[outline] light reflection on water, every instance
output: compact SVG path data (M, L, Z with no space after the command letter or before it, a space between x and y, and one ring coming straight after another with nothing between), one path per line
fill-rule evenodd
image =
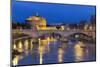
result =
M18 63L18 61L24 58L24 56L20 55L21 56L17 55L16 55L12 61L12 62L15 67Z
M78 61L82 61L84 59L83 57L84 53L83 55L84 51L83 53L83 48L80 47L84 45L83 44L82 42L78 42L74 47L74 51L75 55L74 53L75 57L75 61L77 62Z
M16 50L17 48L16 44L14 43L13 45L13 49Z
M29 45L28 44L28 40L25 40L24 45L25 50L28 50Z
M21 40L18 42L18 50L19 52L23 52L23 46Z
M31 44L30 48L32 51L33 47L33 39L31 39Z
M19 56L15 56L15 57L12 61L12 62L14 66L18 64L19 58Z
M40 55L40 64L42 64L43 60L43 54L44 48L41 46L39 46L39 51L38 51Z
M59 48L58 51L58 62L60 62L60 64L63 60L63 54L64 52L62 48Z
M66 56L68 56L69 59L69 57L74 56L74 58L70 58L71 62L85 61L85 59L84 55L90 52L88 52L88 51L84 49L85 45L83 42L79 42L75 43L73 42L72 44L74 45L69 45L68 43L64 43L56 40L57 39L51 38L52 39L48 38L46 39L42 39L44 40L38 39L39 44L33 44L34 39L31 39L29 42L27 38L24 42L23 44L20 39L20 41L18 41L18 47L14 45L17 45L15 44L14 43L13 49L18 49L19 52L23 52L22 55L16 55L13 60L12 62L14 66L15 65L22 64L18 62L23 61L24 61L24 57L25 58L33 54L33 55L38 56L40 56L32 61L34 61L39 60L35 63L32 64L39 64L50 63L51 61L55 61L55 63L67 62L70 60L66 60L63 58L67 58ZM37 48L37 50L35 46L39 46ZM52 57L51 57L54 53L55 55ZM50 61L46 61L46 60L50 59ZM71 51L73 51L72 55L71 52ZM90 59L88 58L88 60L92 60ZM29 48L30 46L30 50ZM30 63L29 61L28 63Z

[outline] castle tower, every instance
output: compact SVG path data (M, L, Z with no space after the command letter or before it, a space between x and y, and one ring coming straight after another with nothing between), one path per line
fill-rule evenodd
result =
M36 12L36 16L32 16L28 18L27 19L27 20L31 25L34 30L46 30L46 19L37 15L39 14L37 13Z

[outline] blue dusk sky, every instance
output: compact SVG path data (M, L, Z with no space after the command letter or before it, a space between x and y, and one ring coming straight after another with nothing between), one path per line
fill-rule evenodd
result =
M37 12L39 14L37 15L44 17L46 19L47 23L47 24L54 23L78 23L82 20L87 20L85 21L89 22L92 15L96 15L94 14L96 13L95 6L91 6L87 5L88 6L84 5L86 6L79 5L65 4L57 4L47 3L31 2L22 2L13 0L12 3L12 19L15 23L16 22L24 23L26 18L30 17L28 16L32 16L36 15Z

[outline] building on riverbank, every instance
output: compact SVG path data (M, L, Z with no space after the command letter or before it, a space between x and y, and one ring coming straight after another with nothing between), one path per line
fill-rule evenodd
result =
M31 28L31 29L38 30L58 30L58 26L57 25L49 25L49 27L46 23L46 19L40 16L36 15L37 16L32 16L26 19L26 21L30 24ZM60 25L59 26L60 27L59 30L64 30L64 26Z

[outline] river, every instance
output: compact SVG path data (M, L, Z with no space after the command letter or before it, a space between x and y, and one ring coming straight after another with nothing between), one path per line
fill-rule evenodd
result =
M48 38L48 39L39 40L38 45L37 43L33 43L31 39L31 41L29 41L26 39L23 44L20 40L17 44L19 45L17 47L19 48L16 48L16 47L15 43L13 48L15 49L18 49L21 54L17 55L16 54L12 61L13 65L27 65L31 64L32 65L43 64L47 64L62 63L69 63L89 61L95 61L96 59L96 52L95 48L96 48L95 44L80 42L82 41L77 41L73 42L69 40L68 42L63 42L59 40L54 39L52 38L53 39ZM24 44L24 48L23 46Z

